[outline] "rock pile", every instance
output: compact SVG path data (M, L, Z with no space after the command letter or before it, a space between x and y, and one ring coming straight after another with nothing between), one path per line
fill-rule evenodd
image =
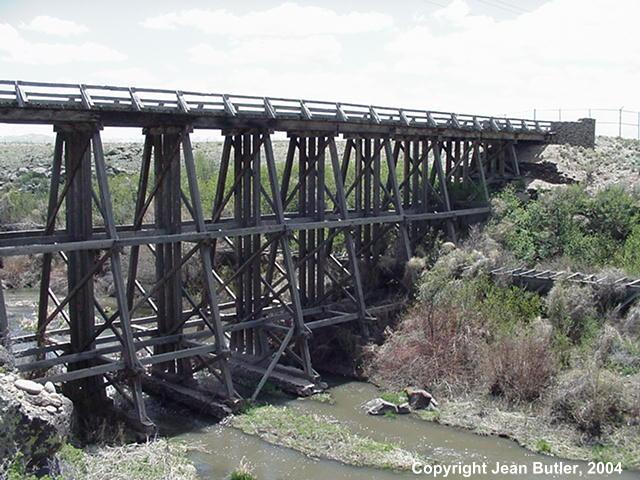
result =
M362 408L366 410L369 415L384 415L389 413L394 414L408 414L415 410L428 409L435 410L438 406L437 402L430 393L425 390L409 387L404 390L408 401L402 403L396 404L380 398L375 398L365 403Z
M32 467L40 466L46 463L47 459L51 458L66 440L70 432L73 405L69 399L57 393L53 384L48 382L44 385L21 378L11 372L0 374L0 459L12 458L18 451L27 459Z

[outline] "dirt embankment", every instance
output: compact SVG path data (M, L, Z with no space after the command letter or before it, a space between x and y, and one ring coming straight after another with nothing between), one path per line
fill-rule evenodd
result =
M528 188L544 189L568 183L580 182L590 190L599 190L608 185L620 185L634 189L640 180L640 141L601 136L596 139L596 145L594 149L565 145L529 146L519 146L518 153Z

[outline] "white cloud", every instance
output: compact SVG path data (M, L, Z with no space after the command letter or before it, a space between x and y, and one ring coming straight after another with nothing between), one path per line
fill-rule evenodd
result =
M106 46L90 42L85 42L80 44L31 42L22 37L18 31L10 25L0 23L0 60L8 62L41 65L54 65L77 62L86 62L99 63L123 61L127 58L125 54Z
M49 16L43 15L35 17L28 23L21 25L21 28L28 30L64 37L78 35L88 32L90 30L85 26L69 20L65 20Z
M180 27L193 28L204 33L231 36L296 36L303 37L315 35L338 34L353 34L385 30L393 27L393 18L385 14L374 12L353 12L342 14L326 8L314 6L301 6L294 3L285 3L279 6L265 10L251 12L239 15L223 9L214 10L194 9L173 12L149 18L143 21L142 25L146 28L172 30Z
M146 68L138 67L131 67L100 69L89 74L87 80L83 83L106 84L133 86L139 86L159 88L178 88L178 86L160 78L152 72Z
M493 108L506 113L528 107L610 105L633 100L640 77L640 45L630 39L640 16L640 3L636 0L618 0L614 2L603 0L551 0L533 11L500 21L481 15L474 15L465 0L454 0L449 5L400 33L385 48L386 54L395 57L392 67L396 74L401 75L409 91L423 97L428 94L439 100L447 100L450 108L480 109Z
M302 68L312 67L321 67L338 62L342 50L341 45L334 36L318 35L304 38L297 38L293 41L289 39L273 38L253 38L236 44L229 48L214 47L208 44L198 44L188 49L189 58L194 64L206 65L296 65Z

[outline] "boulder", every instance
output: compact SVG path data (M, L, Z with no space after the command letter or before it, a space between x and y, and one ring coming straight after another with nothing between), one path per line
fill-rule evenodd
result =
M430 406L437 407L437 403L431 394L425 390L411 387L405 388L405 392L408 398L408 402L412 410L416 410L428 408Z
M389 412L394 413L398 413L398 408L395 404L386 401L380 398L375 398L364 404L363 407L369 415L383 415Z
M15 387L32 395L37 395L41 393L44 389L43 385L30 380L19 378L14 383Z
M443 255L445 255L457 249L455 243L449 241L442 243L440 250Z
M0 374L0 459L13 457L18 451L28 460L28 468L38 468L44 466L47 462L66 441L70 432L73 407L69 399L56 393L48 393L41 384L22 379L11 373Z

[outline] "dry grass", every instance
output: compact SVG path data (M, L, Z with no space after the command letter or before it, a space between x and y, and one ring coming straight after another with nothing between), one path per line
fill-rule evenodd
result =
M311 414L302 414L291 408L265 405L252 408L241 415L231 417L228 421L231 425L250 435L256 435L267 442L291 448L311 457L331 459L352 465L395 470L409 470L414 461L426 461L413 453L402 449L393 444L380 442L361 435L355 434L345 425L330 417Z
M538 399L551 383L557 370L557 364L550 337L539 332L530 330L517 333L512 336L504 336L496 341L484 357L485 373L490 393L516 403L531 402Z
M419 304L407 313L399 327L378 350L368 370L374 380L392 389L401 389L409 385L417 385L432 388L437 384L449 388L454 385L460 390L468 388L477 379L475 356L477 348L476 342L480 335L473 323L469 323L453 305L448 307Z
M599 316L593 292L590 287L558 282L554 286L549 293L546 299L548 315L555 329L568 337L574 342L579 342L583 338L590 323Z
M60 459L60 477L65 480L196 480L198 476L195 468L186 457L187 447L182 444L161 439L145 443L103 447L85 451L69 447L64 448L59 455Z
M600 437L612 427L620 426L624 420L624 414L629 408L625 395L624 386L619 377L608 371L594 367L584 370L571 370L563 377L555 390L551 403L552 413L557 420L574 424L582 431L593 437Z

